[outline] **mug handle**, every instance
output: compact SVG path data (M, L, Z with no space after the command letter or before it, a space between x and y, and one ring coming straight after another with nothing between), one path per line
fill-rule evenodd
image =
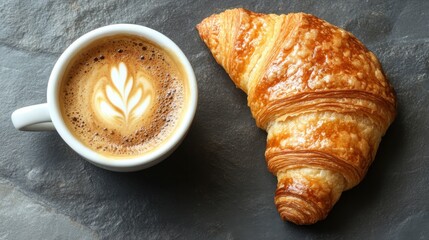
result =
M47 103L33 105L21 108L14 111L11 116L12 122L15 128L22 131L46 131L55 130L54 126L52 123Z

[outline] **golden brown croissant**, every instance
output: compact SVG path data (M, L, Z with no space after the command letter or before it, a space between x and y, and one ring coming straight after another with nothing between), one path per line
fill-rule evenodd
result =
M312 15L301 13L296 13L285 15L261 14L242 9L233 9L206 18L197 26L200 36L209 48L218 63L222 65L236 85L248 94L248 104L258 126L268 132L267 146L265 155L269 170L278 177L278 183L275 198L275 203L282 218L298 224L311 224L325 218L344 190L354 187L362 180L375 156L380 141L396 114L396 100L394 91L387 80L375 55L350 33Z

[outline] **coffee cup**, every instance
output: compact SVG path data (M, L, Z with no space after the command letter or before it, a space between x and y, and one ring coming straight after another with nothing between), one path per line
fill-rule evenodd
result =
M76 152L91 163L102 168L114 171L136 171L152 166L169 156L179 145L184 138L193 120L197 104L197 85L192 67L185 55L175 43L164 35L152 29L142 26L130 24L115 24L96 29L80 37L67 48L57 61L49 78L47 92L47 103L20 108L12 113L12 122L16 129L26 131L35 131L56 130L64 141Z

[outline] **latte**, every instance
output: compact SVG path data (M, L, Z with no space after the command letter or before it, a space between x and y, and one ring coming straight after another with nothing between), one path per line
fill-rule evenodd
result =
M129 157L141 155L157 148L173 134L182 117L186 101L187 88L182 67L169 53L158 46L144 39L126 35L108 37L91 45L77 55L67 69L63 79L59 98L63 118L70 131L83 143L90 148L103 155L118 157Z

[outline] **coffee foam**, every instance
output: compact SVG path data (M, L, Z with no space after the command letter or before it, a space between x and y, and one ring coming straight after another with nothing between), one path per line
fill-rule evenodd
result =
M154 101L154 90L152 84L154 79L143 71L136 72L136 79L128 75L126 63L120 62L117 68L115 65L110 68L110 78L103 76L100 78L95 86L92 101L92 105L98 118L110 125L117 125L121 123L130 124L134 121L138 121L152 105Z
M117 36L92 45L75 58L65 74L66 79L61 87L60 101L64 120L75 136L92 149L104 155L123 157L138 155L153 150L172 135L181 118L181 114L184 106L186 88L182 72L183 71L169 54L155 45L143 39L127 36Z

